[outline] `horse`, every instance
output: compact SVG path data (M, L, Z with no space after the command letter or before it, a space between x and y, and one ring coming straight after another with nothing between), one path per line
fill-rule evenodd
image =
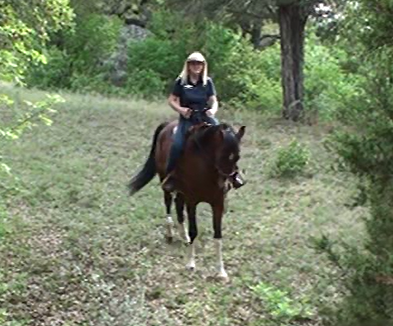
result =
M228 279L222 257L222 222L228 185L228 180L237 170L237 163L240 158L240 142L245 132L245 125L236 131L228 124L208 125L202 121L202 113L197 111L189 118L199 122L188 131L183 152L176 165L175 172L176 187L175 202L179 232L184 241L189 245L186 268L190 270L195 270L195 240L198 234L196 215L197 204L204 202L211 206L213 215L213 225L218 277L222 279ZM177 121L161 123L156 129L153 138L150 153L142 168L131 180L129 184L130 195L134 194L148 184L157 173L162 183L166 176L166 166ZM171 214L171 210L173 199L172 193L163 190L166 209L167 227L167 241L171 242L173 238L173 227L174 223ZM184 210L185 206L188 219L188 235L184 221Z

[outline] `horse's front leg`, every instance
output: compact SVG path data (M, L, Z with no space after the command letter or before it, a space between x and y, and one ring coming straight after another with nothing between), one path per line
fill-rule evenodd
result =
M224 196L222 199L215 203L211 205L213 212L213 221L214 237L216 256L216 267L219 278L226 279L228 278L228 274L225 270L223 261L222 256L222 221L224 210Z
M190 239L187 233L187 230L184 219L184 206L185 202L184 197L181 193L177 193L175 200L178 223L178 230L181 237L188 245L190 243Z
M196 218L196 204L193 204L187 203L186 208L187 206L187 212L189 223L189 232L190 244L188 248L188 254L186 268L192 270L196 269L195 268L195 240L198 234Z

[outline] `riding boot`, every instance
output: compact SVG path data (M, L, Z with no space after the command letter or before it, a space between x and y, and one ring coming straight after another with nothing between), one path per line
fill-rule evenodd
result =
M231 176L230 181L235 189L237 189L245 185L246 183L246 182L240 174L239 172L236 172Z

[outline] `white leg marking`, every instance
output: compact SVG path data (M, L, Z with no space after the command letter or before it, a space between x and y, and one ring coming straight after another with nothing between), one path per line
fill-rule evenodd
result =
M189 245L188 249L188 253L187 258L188 263L186 264L186 268L190 270L194 270L195 268L195 239L193 243Z
M228 277L228 276L224 268L224 265L222 257L222 239L214 239L216 255L217 262L217 266L216 266L219 279L220 278L227 279Z
M190 238L189 238L185 222L184 222L180 224L178 224L178 230L181 237L186 243L190 243Z
M173 238L173 227L174 223L172 217L169 215L167 215L167 238Z

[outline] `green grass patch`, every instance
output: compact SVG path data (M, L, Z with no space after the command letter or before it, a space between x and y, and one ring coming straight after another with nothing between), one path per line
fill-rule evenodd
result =
M302 302L296 301L290 298L288 292L278 289L273 286L261 282L255 286L251 287L251 288L258 299L262 300L266 308L273 318L275 320L280 323L311 319L313 315L311 306L303 298Z

